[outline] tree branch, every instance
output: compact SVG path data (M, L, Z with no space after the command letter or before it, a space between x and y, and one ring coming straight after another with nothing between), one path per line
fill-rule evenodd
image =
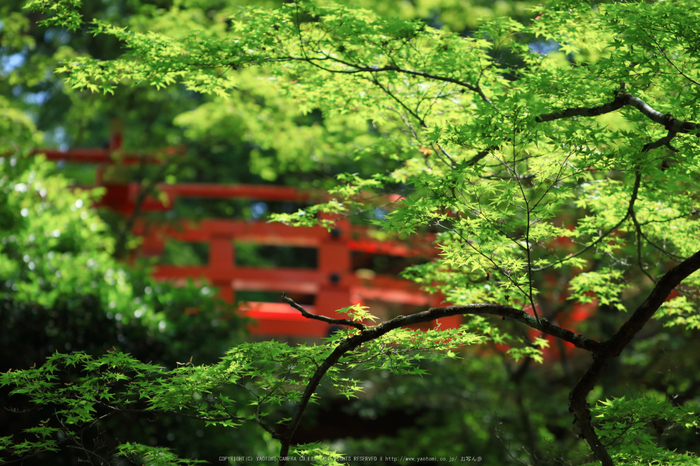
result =
M618 223L608 230L603 233L597 240L575 253L573 253L564 258L552 263L532 270L535 272L539 272L551 268L564 262L570 259L578 256L591 249L606 238L615 230L619 227L631 216L634 211L634 205L638 196L638 193L641 182L641 173L637 172L635 176L635 180L630 200L626 214Z
M538 330L570 342L580 348L590 351L598 351L601 343L557 326L541 318L539 325L536 319L523 311L508 306L496 304L472 304L433 308L415 314L397 317L374 327L364 327L360 332L345 339L334 350L322 363L312 376L309 381L291 419L284 432L280 435L281 441L280 457L279 464L284 465L289 452L293 436L300 422L302 416L314 392L329 369L338 362L343 355L359 347L362 343L376 339L393 330L408 325L431 321L444 317L462 314L472 314L477 315L486 314L512 318ZM338 320L310 314L290 299L283 295L283 299L307 317L334 323Z
M474 165L491 153L492 151L496 150L500 147L498 146L492 145L474 155L473 157L466 162L466 166L470 166L470 167Z
M361 323L346 319L336 319L330 318L326 316L316 314L312 314L307 311L301 306L286 296L286 293L282 293L281 299L298 311L305 317L309 319L318 320L325 322L329 324L338 325L344 325L353 327L358 329L362 331L366 329L365 325Z
M630 94L624 93L624 82L620 90L612 102L593 107L575 107L551 113L539 115L536 119L537 122L544 122L579 116L591 117L615 111L625 106L631 106L636 108L645 116L655 122L664 126L668 131L668 135L654 142L644 145L643 152L665 145L674 151L678 151L669 144L677 133L690 133L696 131L700 131L700 124L685 121L677 119L669 114L664 114L654 109L641 99Z
M574 388L570 394L570 411L575 413L575 420L581 428L584 437L603 466L613 466L612 459L597 435L591 423L591 414L586 402L586 397L593 388L611 360L618 356L661 305L675 287L691 274L700 269L700 250L665 274L658 282L646 300L638 308L629 320L608 340L602 343L554 325L543 319L538 320L521 310L498 304L474 304L449 306L441 308L433 308L415 314L397 317L374 327L362 327L358 333L343 340L318 368L309 381L291 419L284 432L280 436L281 444L279 465L285 465L293 436L313 394L329 369L338 362L343 355L359 347L362 343L376 339L391 331L403 326L435 320L439 318L461 314L494 315L511 318L543 332L569 342L580 348L593 352L593 363ZM331 323L340 323L358 328L359 323L310 314L284 295L284 300L307 317Z
M576 421L580 427L584 437L603 466L613 466L612 459L598 437L591 424L591 414L586 402L586 397L594 387L612 359L618 356L669 296L672 290L690 275L700 269L700 250L682 262L662 276L647 298L637 309L633 314L610 339L600 344L601 349L593 352L593 362L569 395L570 411L575 413Z
M331 73L350 74L355 74L365 72L374 73L390 71L411 75L418 76L433 80L455 84L478 94L481 99L490 104L491 100L484 94L480 87L458 79L425 72L407 69L392 65L388 65L380 67L368 66L362 66L331 56L327 54L323 54L325 58L304 58L310 62L324 60L329 60L335 62L354 68L351 70L338 70L322 67L314 62L312 64Z
M585 116L590 117L597 116L618 110L625 105L623 98L624 94L618 94L612 102L597 106L588 108L584 107L576 107L537 116L534 120L539 123L578 116Z
M683 72L667 55L664 47L651 35L647 33L646 34L649 38L654 44L656 48L663 56L670 65L677 70L678 73L692 83L696 85L700 85L700 82L696 81Z

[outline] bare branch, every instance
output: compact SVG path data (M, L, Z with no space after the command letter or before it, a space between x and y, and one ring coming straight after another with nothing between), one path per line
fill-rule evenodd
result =
M624 99L623 101L624 94L618 94L612 102L597 106L588 108L586 107L576 107L537 116L535 120L539 123L578 116L584 116L591 117L613 112L622 108L625 104Z
M597 351L600 347L600 343L597 341L550 323L544 318L539 319L540 324L538 324L537 319L522 310L503 305L491 304L471 304L467 305L458 305L441 308L432 308L427 311L407 316L406 320L417 316L420 320L408 322L400 325L406 325L421 322L425 322L443 317L460 314L467 315L471 314L476 315L492 315L510 318L525 324L530 327L571 343L577 347L589 351Z
M481 151L476 154L468 161L466 163L467 166L472 166L474 165L484 158L491 152L499 148L497 147L499 146L489 146L489 147Z
M696 85L700 85L700 82L696 81L683 72L668 56L664 47L650 34L646 33L646 34L655 45L657 50L662 54L665 59L672 67L676 69L678 73L692 83Z
M298 311L305 317L309 319L318 320L329 324L336 325L344 325L353 327L363 331L367 328L361 323L350 320L344 319L335 319L327 317L322 315L312 314L307 311L300 305L295 302L291 299L287 297L285 293L282 293L281 299Z
M642 239L645 238L642 232L641 226L638 221L634 209L631 209L630 216L632 221L634 225L635 230L637 255L637 261L639 268L644 275L648 278L654 283L656 283L656 279L644 268L642 257Z

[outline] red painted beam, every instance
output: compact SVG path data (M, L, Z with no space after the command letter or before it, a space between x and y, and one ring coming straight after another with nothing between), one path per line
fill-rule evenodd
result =
M354 287L350 289L364 300L373 300L391 303L397 303L420 306L430 306L433 300L430 296L417 290L413 292L400 289L374 288L359 287Z
M321 338L327 336L330 326L326 323L320 321L305 318L298 312L290 309L289 305L282 303L247 303L239 309L240 315L255 320L248 327L251 334L273 336L299 336ZM314 312L314 306L304 306L310 312Z
M348 242L348 247L353 251L402 257L427 256L427 257L434 256L436 253L434 249L430 247L430 244L427 240L424 248L418 248L409 244L405 244L394 241L382 241L370 239L361 239L359 240L353 240Z
M327 194L319 192L315 192L303 191L293 187L266 185L236 185L214 184L182 183L173 185L163 184L159 184L158 189L170 195L185 197L226 199L231 198L242 198L272 201L305 201L315 197L318 202L322 201L328 198Z
M64 161L68 163L99 164L103 164L112 165L116 164L125 165L134 165L143 163L156 164L161 164L165 161L159 157L125 153L117 157L114 151L107 149L76 148L65 151L40 149L34 150L32 154L44 154L48 160L55 161ZM164 150L165 155L170 156L185 153L185 147L169 147Z
M319 311L330 316L334 310L361 299L401 303L421 306L436 305L436 298L424 295L414 283L386 276L377 276L370 280L359 278L351 271L351 251L407 257L414 256L432 256L436 253L431 246L435 236L424 236L419 243L409 244L399 241L381 241L368 237L368 229L350 227L347 221L339 221L335 236L322 228L295 228L280 224L224 220L206 220L197 224L183 222L180 228L137 224L133 231L144 236L144 249L154 255L162 252L165 237L192 242L208 242L210 246L210 265L202 267L159 266L153 273L155 278L180 281L187 278L204 277L221 288L223 296L231 302L235 290L283 291L316 295ZM150 195L139 207L142 212L170 210L178 197L226 199L239 198L268 201L321 202L330 198L326 193L299 190L293 187L258 185L225 185L191 183L170 185L160 183L157 188L169 198L166 203ZM235 266L233 240L275 245L318 248L319 270L283 268L265 269ZM251 326L251 334L322 337L327 335L330 327L325 323L305 318L284 303L251 303L240 312L256 321ZM109 149L38 150L34 153L44 153L48 160L98 164L97 184L102 182L101 171L105 165L163 164L163 158L120 152L122 141L121 129L117 126L113 130ZM107 194L97 203L128 215L133 213L141 186L136 183L106 184ZM460 324L461 317L441 319L442 328L451 328ZM183 154L184 147L172 147L165 150L164 155ZM390 202L400 202L403 198L397 195L387 197Z
M285 268L268 269L248 267L237 267L226 270L221 269L217 270L206 266L178 266L162 265L155 268L153 274L154 278L165 280L181 280L190 277L194 278L203 277L210 281L229 282L234 290L276 291L317 295L321 288L328 285L330 281L328 275L316 270ZM349 289L349 293L363 299L423 306L436 305L435 299L423 293L415 283L387 276L378 276L371 280L361 279L347 273L341 275L339 284Z
M291 187L256 185L185 184L158 184L157 189L164 193L168 200L164 202L153 196L147 196L142 202L139 209L143 212L169 211L178 197L226 199L241 198L265 201L289 201L300 202L325 200L328 196L321 193L317 193L301 191ZM106 195L98 202L98 206L107 206L129 215L134 210L141 186L138 182L126 184L105 184L107 191ZM85 187L82 189L89 189L92 187Z
M204 220L198 223L190 222L182 222L176 227L165 225L161 226L150 224L147 231L145 225L142 221L137 223L133 231L136 235L157 235L162 238L169 237L179 241L190 242L208 242L212 236L229 236L231 240L254 242L258 244L274 245L296 247L319 247L323 241L328 240L329 234L327 230L321 227L310 227L306 228L294 227L278 223L251 222L239 220L220 220ZM425 244L413 246L403 244L397 241L382 241L369 239L357 241L353 240L347 241L348 250L376 254L384 254L402 257L409 257L418 256L429 257L436 254L435 250L430 247L430 237L426 237ZM362 234L364 229L352 228L352 237Z
M254 241L259 244L277 245L297 247L317 247L322 241L328 237L328 232L321 227L305 228L293 227L279 223L249 222L241 220L204 220L198 223L190 222L181 222L178 227L149 224L150 235L156 233L162 237L169 237L179 241L192 242L207 242L214 236L228 236L231 240L246 241ZM145 224L141 221L135 225L133 232L138 235L143 235L147 233Z
M287 268L263 269L265 268L241 267L231 268L227 270L219 269L212 269L206 266L188 266L184 267L165 265L155 267L152 276L158 279L175 279L205 277L211 281L215 280L220 281L226 280L236 284L235 289L242 290L277 291L287 291L284 286L297 286L301 283L305 287L310 289L309 283L316 290L319 283L329 280L316 270Z

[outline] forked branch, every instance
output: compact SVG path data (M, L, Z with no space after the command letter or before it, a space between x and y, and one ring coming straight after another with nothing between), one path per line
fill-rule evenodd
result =
M574 107L559 111L540 115L536 119L537 122L544 122L551 121L579 116L591 117L613 112L620 109L625 106L631 106L637 109L648 118L657 123L662 125L668 130L668 134L664 137L651 143L646 144L642 150L644 152L665 145L677 153L677 149L670 145L671 141L677 133L691 133L700 131L700 124L685 121L677 119L669 114L664 114L656 110L650 106L640 98L624 92L625 87L623 82L620 90L613 101L602 105L591 107Z
M330 368L337 364L341 357L347 353L353 351L363 343L376 339L394 330L407 325L432 321L444 317L464 314L483 315L493 315L511 318L543 332L573 343L577 347L591 351L597 351L601 343L550 323L543 319L538 320L521 310L498 304L472 304L450 306L439 308L432 308L422 312L405 316L400 316L373 327L364 327L357 333L343 340L335 349L321 364L309 380L289 423L279 436L281 443L279 465L285 465L293 437L303 414L312 396L321 381ZM311 314L289 298L283 295L284 300L307 317L334 323L339 320ZM346 321L342 320L344 325L351 325Z
M700 269L700 250L669 271L660 279L647 298L637 309L633 314L610 339L600 344L600 349L593 352L593 362L569 395L570 411L574 413L578 424L584 437L603 466L613 466L612 459L598 437L591 424L591 414L586 402L587 396L594 387L610 362L620 354L669 296L672 290L690 275Z

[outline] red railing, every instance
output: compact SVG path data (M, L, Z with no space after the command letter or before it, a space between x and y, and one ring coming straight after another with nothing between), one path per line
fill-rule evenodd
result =
M359 273L353 268L352 259L353 252L388 255L398 257L432 257L435 253L431 246L433 238L425 236L420 244L397 241L381 241L371 238L368 229L352 226L342 219L331 232L321 227L295 228L280 224L257 221L211 219L198 222L180 222L177 226L152 224L137 218L132 232L144 238L139 253L148 256L162 255L167 238L179 241L207 243L209 250L208 264L200 266L158 265L153 274L158 279L178 281L205 278L220 290L221 298L234 303L236 291L276 291L315 297L312 305L306 306L310 312L334 316L337 309L369 301L424 307L440 305L440 298L423 293L414 283L396 277ZM134 213L141 188L139 183L116 183L103 179L104 167L115 164L161 163L161 159L121 153L121 134L114 133L108 149L77 149L65 151L40 150L49 160L98 164L95 185L106 187L106 193L97 204L130 215ZM171 209L178 198L207 198L228 199L237 198L261 201L282 201L305 202L324 199L326 195L279 186L191 184L159 185L156 189L167 197L146 196L139 205L140 212L163 211ZM304 318L301 314L282 303L249 302L240 304L239 313L254 319L250 329L253 334L321 337L329 333L328 324ZM317 267L312 269L278 267L272 269L238 266L235 260L235 242L247 242L263 245L312 248L316 249ZM460 326L461 317L444 318L430 325L451 328ZM177 148L169 148L164 153L174 155L182 152Z

